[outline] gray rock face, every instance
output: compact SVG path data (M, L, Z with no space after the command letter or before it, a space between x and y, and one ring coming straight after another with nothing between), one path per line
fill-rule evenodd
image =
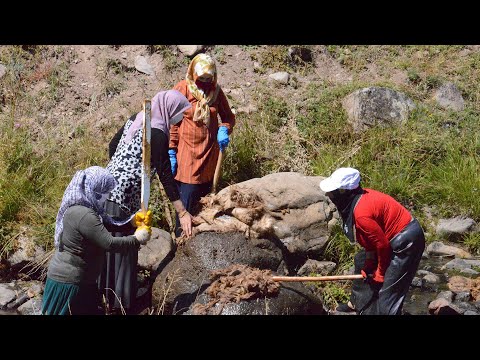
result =
M241 188L249 188L257 191L256 192L267 206L269 210L276 211L289 208L294 209L305 208L310 205L322 201L328 201L328 199L320 189L319 182L325 178L321 176L307 176L293 172L282 172L263 176L265 177L252 179L235 185Z
M243 264L261 269L268 269L276 271L282 262L282 253L279 247L270 240L260 239L247 239L240 233L201 233L191 239L183 246L178 249L174 259L167 265L157 277L153 285L152 294L154 308L159 308L165 299L164 312L168 314L186 311L195 300L206 288L210 282L209 277L212 270L222 269L234 264Z
M438 284L440 281L440 279L437 275L433 274L428 274L430 275L425 275L423 278L424 281L429 284Z
M330 207L330 201L319 188L319 184L323 177L319 176L305 176L298 173L289 172L267 175L262 178L252 179L236 185L237 186L255 191L269 210L275 212L276 220L273 225L274 234L278 237L287 248L289 252L294 255L315 257L321 255L328 240L329 232L327 223L334 217L334 206Z
M343 101L343 106L348 115L348 119L356 132L358 132L374 126L383 126L398 125L407 120L410 112L415 108L415 103L404 94L387 88L377 87L370 87L355 91L346 97Z
M436 229L436 233L441 237L447 239L451 241L458 241L466 234L473 229L475 225L475 221L470 218L456 217L449 219L440 219Z
M436 101L439 106L446 109L450 109L458 111L462 111L465 106L464 100L459 90L453 83L449 82L441 86L436 92L434 97Z
M42 300L40 299L31 299L25 303L18 308L17 311L22 315L41 315L42 304Z
M455 302L455 304L460 311L461 314L463 314L467 311L471 311L476 312L476 308L473 304L468 302L463 301L461 302Z
M437 295L437 299L442 298L443 298L449 302L452 302L454 297L454 293L451 291L442 291Z
M141 246L138 256L138 265L143 268L151 271L155 271L158 267L161 262L170 254L174 251L174 244L170 234L164 230L156 228L152 228L152 232L151 239L145 245Z
M35 245L32 239L21 235L18 239L18 250L13 253L8 259L10 266L19 268L25 265L30 262L42 259L45 255L45 251L39 247Z
M329 261L319 261L311 259L308 259L304 265L299 269L298 274L298 275L302 276L306 276L311 273L314 273L324 275L328 275L333 271L336 266L337 265L333 262Z
M7 304L16 299L16 290L12 284L3 283L1 284L0 285L0 309L5 309L7 306Z
M330 201L320 189L319 182L324 178L320 176L307 176L294 172L284 172L253 179L233 185L221 190L215 197L215 202L219 205L213 210L222 216L212 216L207 210L200 215L205 218L210 217L209 223L197 227L203 231L223 231L228 226L235 225L237 231L247 232L251 230L258 233L263 237L272 236L279 239L288 251L292 258L297 257L302 260L298 265L302 265L308 258L318 258L322 255L329 237L329 226L338 215ZM238 205L239 194L258 197L262 209L260 212L262 216L251 215L251 209Z
M150 65L145 57L140 55L135 58L135 68L140 72L144 73L148 75L154 75L155 73L153 67Z
M455 301L462 302L470 301L471 297L471 295L469 291L461 291L463 292L458 292L455 296Z
M424 282L421 278L417 277L415 277L412 279L411 286L414 287L420 287L420 288L422 287Z
M247 301L241 301L237 303L229 303L222 306L218 304L209 309L208 315L326 315L322 302L316 297L301 283L283 283L278 294L274 297L264 298L258 298ZM208 301L207 295L204 294L198 298L197 303L206 304ZM193 312L191 308L184 315L192 315Z
M443 270L458 270L463 271L467 269L474 271L473 267L480 267L480 260L464 259L459 259L457 258L450 261L440 268Z

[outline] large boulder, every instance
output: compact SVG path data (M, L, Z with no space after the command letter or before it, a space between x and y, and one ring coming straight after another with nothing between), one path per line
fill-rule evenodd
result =
M287 252L287 261L298 258L301 266L307 258L320 258L324 250L329 237L329 223L339 216L336 209L319 187L319 182L324 178L320 176L306 176L293 172L285 172L272 174L233 185L222 190L217 194L203 199L204 207L198 216L204 222L197 227L195 231L240 231L251 237L271 238L280 240Z
M138 256L138 264L141 268L146 269L150 271L156 271L160 263L169 255L174 251L174 244L172 238L170 234L164 230L157 228L152 228L151 239L144 245L140 248Z
M349 95L343 100L342 104L348 115L348 119L357 133L374 126L384 126L399 125L407 120L410 112L415 108L415 103L404 94L388 88L378 87L370 87L357 90Z
M206 232L197 235L178 248L174 258L160 273L153 284L152 293L152 304L154 308L165 314L180 313L186 311L195 300L209 286L209 276L211 271L221 269L236 264L242 264L261 269L269 269L275 271L282 265L282 251L275 243L266 239L248 239L241 233L236 232L230 233L220 233Z
M307 259L321 259L329 237L329 225L339 217L335 208L319 187L322 176L305 176L299 173L290 172L273 174L232 185L222 190L217 194L211 194L201 199L201 208L195 217L194 236L182 244L185 239L180 239L180 245L172 261L160 269L152 288L152 304L158 313L185 313L210 285L209 278L211 271L223 269L236 264L241 264L262 270L267 269L282 275L295 275ZM281 299L286 296L285 304L291 300L293 295L288 295L288 290L282 290L281 294L272 301L277 304L282 304ZM239 307L249 313L259 311L250 300L247 308ZM303 313L300 309L290 310L290 313ZM279 310L274 313L284 313L288 310ZM307 290L302 283L299 287Z

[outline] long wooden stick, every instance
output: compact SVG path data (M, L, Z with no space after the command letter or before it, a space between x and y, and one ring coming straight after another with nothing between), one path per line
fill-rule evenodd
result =
M360 274L356 274L354 275L343 275L329 276L307 277L298 277L278 276L274 276L272 277L273 281L281 282L295 282L318 281L327 281L348 280L363 279L363 276Z
M220 177L221 172L221 168L223 160L224 151L219 151L219 155L218 158L214 175L213 183L212 188L212 193L214 193L215 195L218 186L218 182Z
M141 187L141 208L144 213L146 213L148 209L148 205L150 194L150 187L151 165L151 101L146 99L143 103L143 109L144 113L143 120L143 127L142 150Z

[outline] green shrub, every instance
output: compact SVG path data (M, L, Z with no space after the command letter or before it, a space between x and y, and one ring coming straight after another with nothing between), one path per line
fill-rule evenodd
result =
M480 255L480 233L469 233L464 240L464 243L467 247L470 252L475 255Z

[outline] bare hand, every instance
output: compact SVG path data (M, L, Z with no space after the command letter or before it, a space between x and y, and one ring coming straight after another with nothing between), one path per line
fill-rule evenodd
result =
M188 238L191 237L192 233L192 217L190 213L188 212L186 212L180 219L181 227L185 236Z

